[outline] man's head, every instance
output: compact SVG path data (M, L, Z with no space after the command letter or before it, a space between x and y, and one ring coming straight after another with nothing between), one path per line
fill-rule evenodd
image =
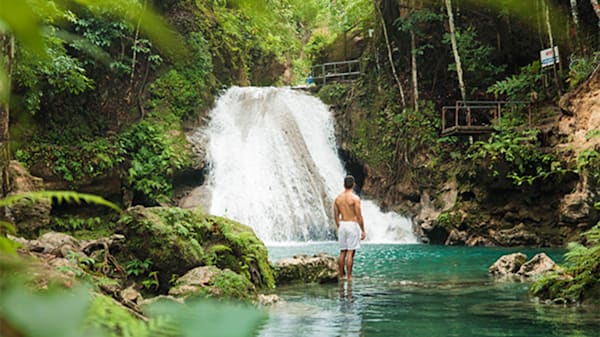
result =
M344 179L344 186L346 189L350 189L354 187L354 185L355 181L353 176L351 175L347 175Z

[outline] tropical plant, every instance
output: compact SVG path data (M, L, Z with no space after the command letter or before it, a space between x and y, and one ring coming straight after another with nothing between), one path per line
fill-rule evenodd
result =
M562 175L568 170L557 157L550 153L545 153L540 150L539 144L537 138L538 130L528 130L524 131L504 130L504 132L492 134L487 141L479 141L473 144L470 148L466 158L473 161L476 165L484 160L494 176L498 176L501 172L497 169L504 164L509 167L502 169L502 173L513 182L517 186L521 185L526 182L530 185L537 181L546 179L552 175L558 174Z

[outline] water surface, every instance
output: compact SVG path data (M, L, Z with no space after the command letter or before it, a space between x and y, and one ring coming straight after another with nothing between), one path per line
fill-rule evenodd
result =
M488 275L486 270L499 256L519 251L526 253L530 259L536 253L543 251L559 262L563 251L544 249L521 249L454 247L419 245L369 244L362 247L355 257L354 282L323 285L300 285L277 288L277 293L285 302L269 308L269 318L259 335L264 336L456 336L563 336L600 337L600 319L599 308L551 306L537 303L529 297L527 290L530 283L502 281ZM325 252L337 254L335 243L305 244L273 246L269 247L270 257L273 261L295 254Z

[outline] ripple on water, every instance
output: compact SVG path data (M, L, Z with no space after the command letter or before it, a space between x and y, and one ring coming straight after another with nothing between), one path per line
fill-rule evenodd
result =
M528 283L510 282L500 282L488 276L487 269L499 256L513 252L507 249L484 248L441 247L421 245L364 245L356 254L355 279L351 284L347 283L320 285L301 285L278 288L277 293L287 302L271 307L268 319L259 335L264 336L369 336L420 337L451 336L471 337L492 336L532 336L549 337L556 336L599 337L600 319L597 309L565 308L541 305L530 300L527 293ZM269 252L272 259L300 253L314 253L323 251L337 255L335 243L292 247L277 247ZM550 252L553 258L560 257L560 251ZM529 250L526 255L531 256L539 251ZM311 251L301 251L308 247Z

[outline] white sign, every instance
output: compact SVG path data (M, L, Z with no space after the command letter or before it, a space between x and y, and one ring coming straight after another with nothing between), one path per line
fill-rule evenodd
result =
M550 48L540 51L540 56L542 67L551 66L555 63L559 63L560 61L557 45L554 48L554 56L553 53L552 48Z

